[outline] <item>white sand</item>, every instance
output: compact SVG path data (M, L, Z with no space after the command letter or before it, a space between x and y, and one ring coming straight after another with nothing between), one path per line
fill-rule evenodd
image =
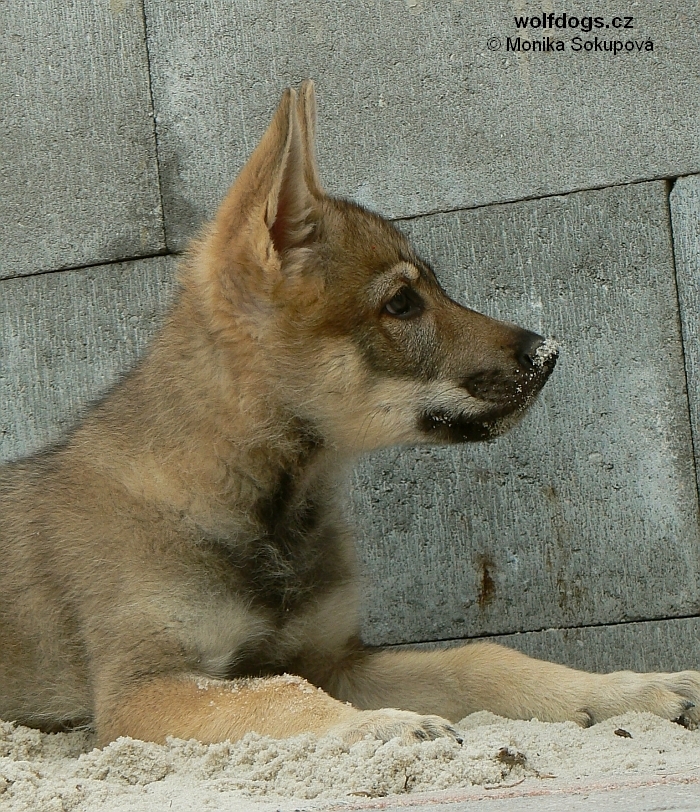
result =
M93 749L90 734L78 732L49 735L8 723L0 723L0 809L15 812L62 810L152 812L156 810L285 810L368 805L368 799L406 795L447 790L458 791L481 786L482 793L515 786L528 795L554 787L570 788L578 782L601 785L638 781L700 780L700 731L691 731L648 714L626 714L583 731L572 723L556 724L508 721L484 712L467 717L458 726L464 733L464 746L446 739L416 744L361 742L348 749L331 737L319 738L307 735L281 741L250 734L240 742L205 746L193 741L172 740L166 747L123 738L101 750ZM619 735L619 729L629 732L630 738Z

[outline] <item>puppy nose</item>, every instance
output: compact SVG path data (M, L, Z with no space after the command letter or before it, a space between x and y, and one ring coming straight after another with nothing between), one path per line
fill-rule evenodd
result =
M520 342L516 355L517 361L524 369L539 368L545 368L551 372L555 365L558 357L558 348L555 342L550 339L545 339L538 334L528 331L523 331L524 334Z

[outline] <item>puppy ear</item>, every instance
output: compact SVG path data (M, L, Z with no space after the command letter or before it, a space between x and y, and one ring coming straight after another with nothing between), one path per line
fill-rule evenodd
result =
M314 225L312 215L315 200L313 190L309 184L309 172L303 126L300 122L300 112L304 113L302 100L296 98L296 94L291 89L287 141L284 155L279 171L267 200L265 219L276 251L280 254L286 250L302 244L312 231Z
M314 83L310 80L305 80L300 87L297 103L297 113L300 126L304 154L306 182L310 192L318 198L322 198L324 194L319 176L316 155L316 103Z
M303 242L313 228L312 210L315 200L307 181L305 149L298 117L298 103L294 90L286 89L270 124L259 144L242 170L216 215L215 226L217 241L231 244L252 239L260 258L269 254L270 241L278 254Z

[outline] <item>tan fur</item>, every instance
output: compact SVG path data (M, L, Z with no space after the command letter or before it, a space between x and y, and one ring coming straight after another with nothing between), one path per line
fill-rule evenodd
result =
M358 638L358 602L354 545L340 511L345 472L359 452L394 444L476 441L503 433L526 409L553 370L556 355L539 336L466 309L447 298L430 269L391 224L353 204L328 198L321 189L314 148L315 102L310 82L300 92L286 91L268 130L209 226L183 263L180 295L145 359L57 447L0 469L0 716L48 729L94 723L102 743L122 734L162 741L169 735L212 741L238 738L248 730L275 736L332 731L351 741L370 733L381 738L456 735L448 722L480 708L519 718L592 722L631 708L698 720L699 674L584 674L484 643L435 653L364 650Z

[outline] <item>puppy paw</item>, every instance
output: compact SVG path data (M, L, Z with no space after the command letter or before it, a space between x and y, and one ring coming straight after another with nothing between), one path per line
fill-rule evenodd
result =
M629 711L643 711L650 712L667 719L677 721L689 727L696 727L700 722L700 672L692 671L684 671L675 673L649 673L617 672L601 676L601 683L592 693L589 703L579 711L583 719L588 716L588 725L608 717ZM587 726L585 721L581 721L582 725Z
M399 738L405 743L412 743L446 737L454 740L461 744L462 740L457 732L447 720L437 716L425 716L412 712L393 709L383 709L370 711L358 711L347 721L333 727L329 733L340 738L348 745L367 738L377 739L384 742L394 738Z

